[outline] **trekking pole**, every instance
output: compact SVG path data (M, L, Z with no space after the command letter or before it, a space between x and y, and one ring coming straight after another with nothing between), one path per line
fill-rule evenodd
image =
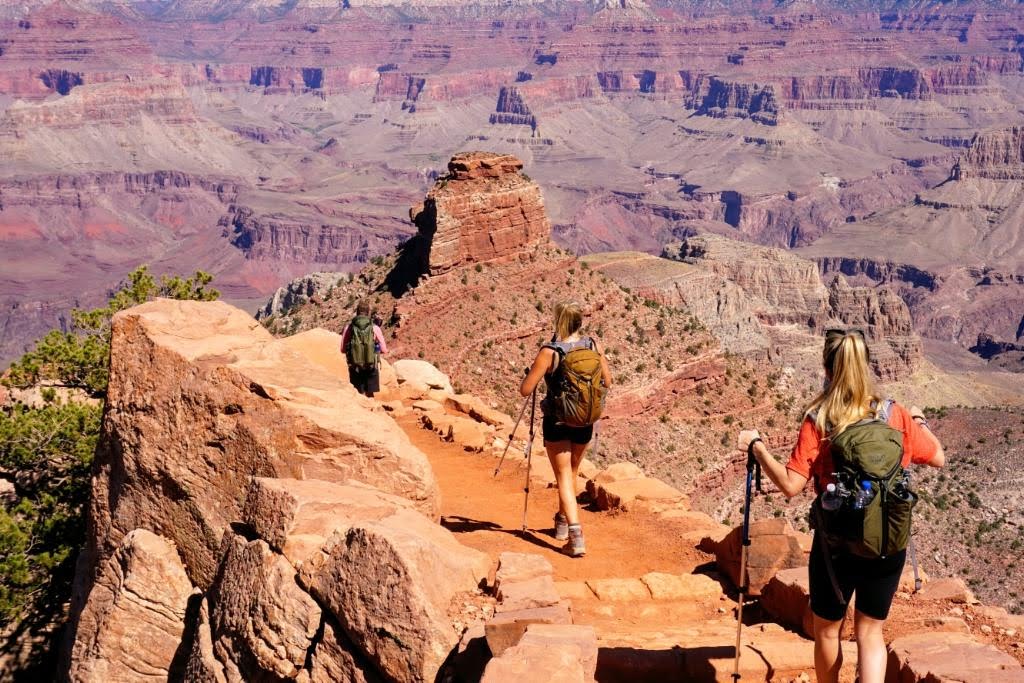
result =
M524 400L519 414L502 455L496 468L493 476L497 476L519 425L525 413L526 408L531 397L527 396Z
M753 447L757 440L753 440L748 446L746 469L744 504L744 515L742 529L742 535L741 558L739 580L739 598L737 612L737 630L733 679L737 682L741 677L739 670L741 647L742 617L745 596L749 588L747 572L748 549L751 544L749 529L750 519L750 509L752 497L752 485L756 479L757 490L761 492L761 468L754 455Z
M911 527L908 542L908 547L911 560L914 577L914 594L920 591L923 583L920 577L917 555L913 537L913 531ZM907 482L907 487L909 490L910 476L910 472L908 468L906 472Z
M527 530L527 514L530 484L530 472L531 458L535 432L534 431L534 422L536 402L536 389L532 394L529 435L525 451L526 461L526 476L524 490L525 495L522 525L522 530L525 534Z

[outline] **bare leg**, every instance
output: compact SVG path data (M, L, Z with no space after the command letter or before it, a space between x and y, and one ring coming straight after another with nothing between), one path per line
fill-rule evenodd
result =
M840 632L843 620L830 621L814 615L813 627L815 641L814 648L816 675L819 683L838 683L840 670L842 665L842 652L840 646Z
M545 442L545 447L555 475L559 497L559 508L570 524L579 524L579 519L575 495L575 485L571 457L570 443L566 441L559 442Z
M875 619L857 611L855 615L855 632L858 648L858 666L860 683L883 683L886 671L887 655L883 634L884 620Z
M571 444L571 452L572 486L572 490L574 498L579 492L575 489L579 482L579 468L587 448L587 444Z

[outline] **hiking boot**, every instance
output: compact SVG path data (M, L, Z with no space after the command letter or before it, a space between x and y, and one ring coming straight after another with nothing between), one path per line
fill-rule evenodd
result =
M554 539L562 541L569 539L569 527L567 519L563 513L557 512L554 516Z
M568 527L568 541L563 547L562 552L572 557L581 557L585 555L585 546L581 526L578 524L570 524Z

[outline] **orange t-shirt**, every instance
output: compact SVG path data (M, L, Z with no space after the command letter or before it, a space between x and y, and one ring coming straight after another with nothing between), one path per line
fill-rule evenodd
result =
M808 417L802 423L798 438L786 467L791 470L807 478L814 478L819 492L829 483L834 481L833 473L834 469L827 442L823 441L813 421ZM903 433L903 467L912 464L928 464L937 452L935 444L925 435L923 428L912 419L908 410L898 404L893 403L887 424Z

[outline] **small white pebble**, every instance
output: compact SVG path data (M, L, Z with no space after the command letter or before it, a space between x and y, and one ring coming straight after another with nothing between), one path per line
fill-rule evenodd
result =
M980 626L980 631L985 634L991 634L993 629L989 626L984 624Z

